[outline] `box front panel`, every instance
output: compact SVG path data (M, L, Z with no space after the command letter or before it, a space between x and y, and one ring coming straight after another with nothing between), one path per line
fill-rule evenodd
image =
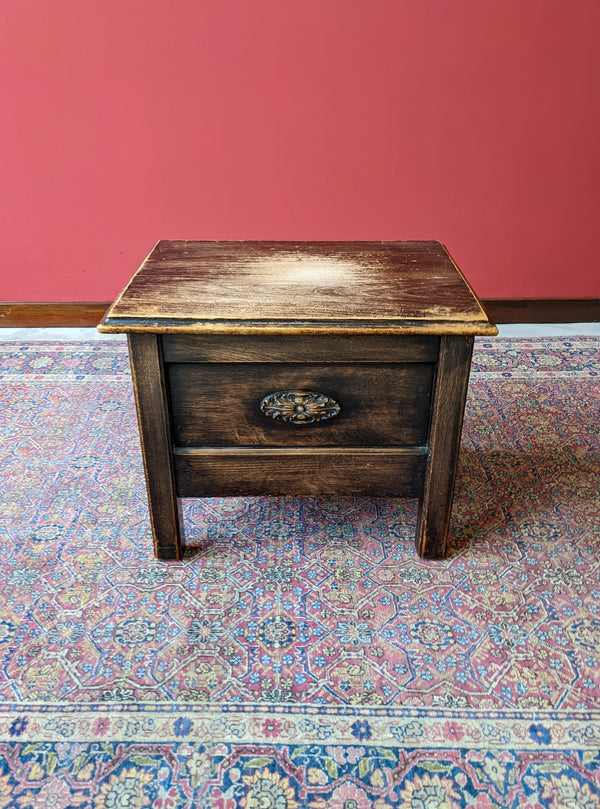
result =
M415 452L364 450L312 450L303 451L291 450L222 451L216 450L202 452L186 451L176 452L174 459L177 490L180 497L233 496L303 496L326 497L346 496L401 497L419 497L422 492L427 457L425 453Z
M184 447L393 447L424 446L427 442L435 364L431 363L326 364L216 363L176 363L166 365L173 445Z

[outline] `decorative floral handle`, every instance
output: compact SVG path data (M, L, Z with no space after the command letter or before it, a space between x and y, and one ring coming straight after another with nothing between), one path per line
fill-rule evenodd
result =
M298 424L307 424L330 419L340 414L340 406L333 398L322 393L310 391L281 391L270 394L262 399L260 407L263 414L277 421Z

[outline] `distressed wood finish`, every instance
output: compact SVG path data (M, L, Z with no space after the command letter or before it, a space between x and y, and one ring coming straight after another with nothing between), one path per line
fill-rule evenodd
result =
M348 496L389 496L418 497L423 487L426 457L425 451L375 451L367 449L354 448L349 450L321 449L311 452L302 452L290 450L206 450L176 451L175 466L178 490L183 497L261 495L272 496L299 495L321 497Z
M159 242L99 325L100 331L128 333L156 554L162 558L180 558L183 526L179 506L179 497L270 495L411 497L419 500L417 546L420 556L435 558L445 555L455 473L474 334L496 334L476 297L443 246L436 242L176 242ZM290 419L289 408L306 406L322 407L327 420Z
M308 336L302 335L280 335L274 340L272 336L260 335L162 335L164 362L238 362L301 363L312 362L329 363L346 361L355 363L372 362L436 362L439 349L439 337L423 335L405 335L401 341L396 336L382 335L363 335L358 337L337 334Z
M457 462L473 345L473 337L444 337L441 341L429 441L429 455L423 493L419 507L416 542L419 555L429 558L445 558Z
M435 364L402 364L352 365L346 364L298 365L239 363L215 364L172 364L167 367L173 438L177 446L405 446L426 444L427 440L430 403ZM272 393L290 389L316 391L332 397L342 407L339 415L329 421L298 425L276 422L261 413L260 405L263 398Z
M182 551L182 521L181 505L176 491L168 410L159 340L155 334L136 334L128 336L130 362L135 395L153 538L156 557L163 559L179 559Z
M160 241L99 325L102 331L149 331L172 333L328 333L332 332L361 333L488 334L496 333L479 302L440 242L208 242Z

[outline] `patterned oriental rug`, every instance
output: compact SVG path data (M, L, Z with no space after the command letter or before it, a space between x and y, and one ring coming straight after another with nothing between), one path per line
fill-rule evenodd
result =
M445 561L421 561L414 551L415 503L406 500L210 499L184 502L189 550L183 563L153 559L126 343L0 343L0 555L0 808L105 809L318 809L599 808L600 804L600 340L593 338L477 341L470 385L453 519L451 556Z

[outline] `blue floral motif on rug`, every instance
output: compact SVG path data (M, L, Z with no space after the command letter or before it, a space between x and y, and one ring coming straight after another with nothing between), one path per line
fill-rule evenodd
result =
M353 746L329 745L216 744L208 746L180 741L168 744L117 743L113 742L1 745L0 806L62 807L154 807L164 809L184 806L217 809L244 807L335 809L382 809L386 807L437 808L466 806L484 808L511 806L533 809L548 806L590 809L598 805L598 790L588 780L591 774L597 778L598 756L579 753L455 749L437 750L380 747L362 743Z
M456 809L503 807L600 807L600 456L600 339L477 340L466 410L449 559L432 562L419 559L414 551L415 503L379 499L219 498L183 502L188 550L182 563L154 561L125 342L0 343L0 657L0 807L206 808L267 807Z

